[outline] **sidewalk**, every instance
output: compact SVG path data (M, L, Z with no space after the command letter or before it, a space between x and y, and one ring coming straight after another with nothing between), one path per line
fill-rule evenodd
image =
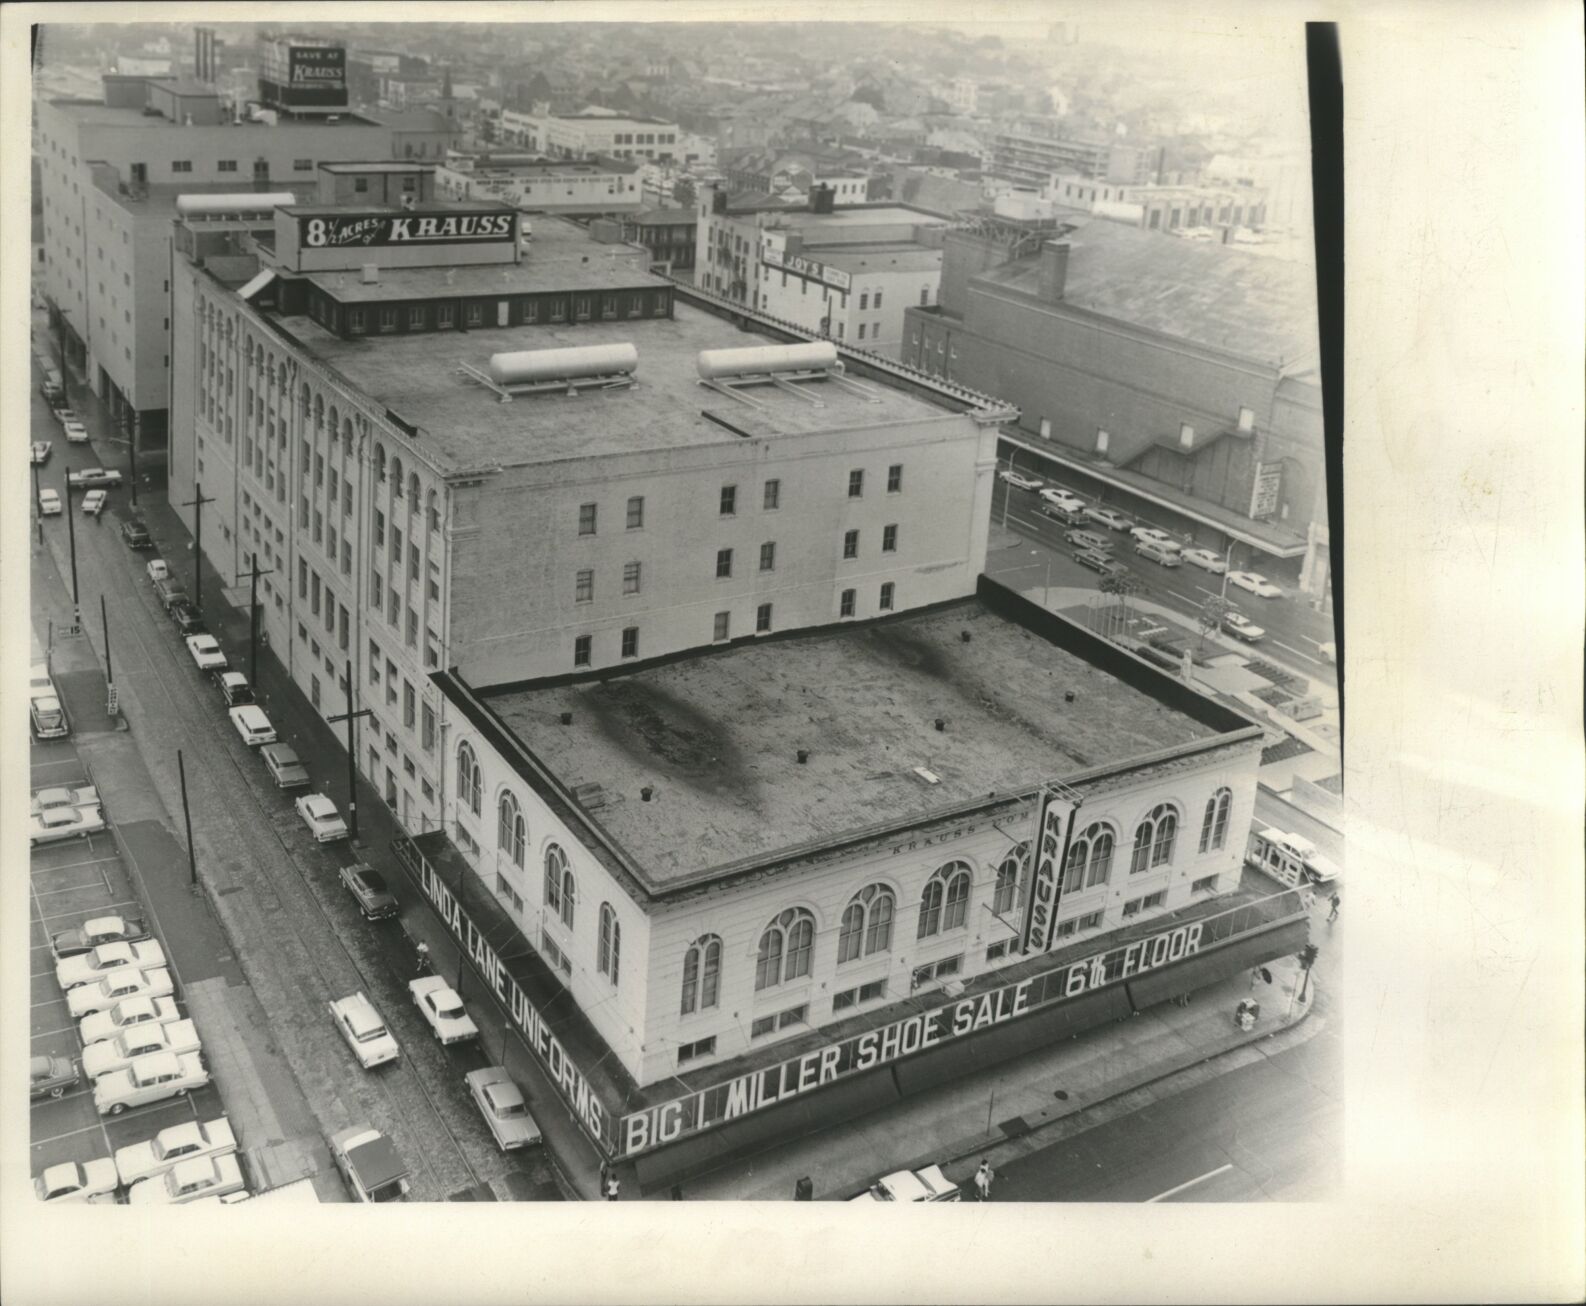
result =
M853 1197L881 1175L939 1162L951 1179L967 1185L981 1156L997 1167L1010 1158L1101 1123L1101 1107L1127 1093L1158 1084L1190 1068L1271 1038L1288 1045L1320 1033L1320 1024L1301 1026L1312 1009L1317 990L1313 981L1304 1002L1296 997L1302 976L1292 956L1267 964L1274 982L1251 984L1249 971L1194 993L1187 1007L1166 1002L1132 1018L1035 1051L993 1072L957 1081L912 1098L892 1108L734 1162L728 1168L683 1184L688 1200L791 1200L800 1177L812 1179L816 1201ZM1253 995L1261 1004L1261 1017L1249 1033L1236 1028L1232 1013L1240 1000Z

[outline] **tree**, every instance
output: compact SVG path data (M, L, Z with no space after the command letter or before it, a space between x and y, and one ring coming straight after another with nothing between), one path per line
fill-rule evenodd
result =
M1219 631L1225 618L1232 608L1228 601L1220 596L1209 596L1201 606L1197 621L1201 633L1200 646L1204 650L1206 637Z
M1127 624L1128 600L1130 596L1144 592L1146 587L1142 579L1130 571L1125 570L1103 575L1098 586L1101 592L1115 597L1117 601L1115 612L1121 619L1121 624Z

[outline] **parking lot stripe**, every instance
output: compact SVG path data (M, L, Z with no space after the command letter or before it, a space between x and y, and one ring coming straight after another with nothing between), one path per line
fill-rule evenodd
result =
M64 886L60 888L47 890L33 889L35 897L52 896L58 894L76 892L93 887L94 882L90 880L83 883Z
M66 1026L45 1030L31 1031L30 1037L34 1039L50 1038L62 1033L79 1033L79 1027L75 1022Z
M34 873L70 869L75 867L100 865L106 863L115 863L120 860L118 856L113 855L108 857L98 857L82 861L66 863L54 866L41 866L35 865L31 868Z
M135 909L141 906L137 899L132 900L120 900L103 905L57 913L39 918L41 923L51 920L65 920L79 916L87 919L104 915L126 915L125 909Z

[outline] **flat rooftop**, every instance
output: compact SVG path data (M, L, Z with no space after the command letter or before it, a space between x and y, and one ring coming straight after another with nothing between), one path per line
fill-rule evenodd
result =
M867 382L876 404L838 383L817 381L806 385L826 406L820 409L770 384L751 388L757 409L699 385L696 360L700 350L782 344L780 339L741 330L724 319L674 300L674 318L555 324L342 339L304 315L276 319L313 354L405 420L423 428L424 447L444 470L457 472L501 466L524 466L673 448L730 444L741 438L702 414L711 411L741 431L758 436L947 417L947 411L898 391ZM575 398L558 393L527 394L504 403L492 392L455 374L462 362L484 371L494 353L601 345L632 342L640 353L635 386L607 391L586 390ZM623 266L612 285L670 284ZM527 282L520 273L508 290L557 289L564 278ZM397 271L383 268L381 275L389 292ZM494 288L501 288L500 267L478 269L495 275ZM429 269L432 294L444 275ZM356 284L357 273L337 274Z
M248 130L277 132L294 129L319 131L334 128L354 126L372 127L383 125L349 110L334 110L336 121L330 122L320 117L282 118L275 124L246 120L240 123L227 122L190 126L175 122L159 114L145 114L141 108L106 105L103 101L73 98L56 98L49 101L51 105L64 111L77 121L86 125L196 132L237 132Z
M598 782L607 801L587 813L662 887L714 867L896 819L924 820L987 794L1025 792L1040 783L1218 735L1216 731L972 600L919 613L693 655L614 677L476 693L568 788ZM918 766L939 777L934 785L914 773ZM640 801L644 785L654 786L653 802ZM571 728L559 724L563 711L572 712ZM795 760L800 748L810 750L806 765Z
M835 268L855 271L939 271L943 261L943 248L925 246L912 242L867 243L846 243L829 246L805 244L799 252Z

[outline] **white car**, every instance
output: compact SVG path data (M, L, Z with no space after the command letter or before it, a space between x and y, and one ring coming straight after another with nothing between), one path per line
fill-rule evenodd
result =
M99 807L100 801L96 787L90 786L74 787L52 787L35 791L31 797L30 810L34 815L48 810L67 809L89 806Z
M86 515L97 517L102 514L107 504L107 492L101 488L87 492L82 501L81 510Z
M1079 496L1061 487L1050 487L1040 491L1040 497L1043 502L1072 513L1082 512L1084 508L1084 500Z
M136 1059L128 1067L105 1076L96 1082L93 1092L95 1106L100 1115L119 1115L128 1108L187 1094L208 1084L211 1076L197 1053L180 1054L157 1052Z
M542 1141L541 1131L528 1109L521 1090L501 1066L491 1066L466 1074L465 1082L499 1147L504 1152L534 1145Z
M126 1068L140 1057L163 1051L180 1055L201 1051L201 1043L194 1020L184 1019L165 1024L149 1023L111 1038L85 1047L82 1057L83 1071L89 1078L96 1081L104 1076Z
M1223 619L1223 627L1230 634L1246 642L1252 643L1259 642L1266 634L1265 630L1237 612L1228 612Z
M1192 548L1184 550L1182 555L1185 562L1202 569L1212 574L1223 574L1228 568L1224 557L1209 549L1203 548Z
M75 987L66 994L69 1014L72 1018L77 1019L114 1007L124 999L135 997L159 998L170 997L174 990L169 971L162 967L146 972L125 969L108 975L96 983Z
M1012 486L1029 491L1040 490L1045 482L1011 469L1004 469L998 473L999 479Z
M166 1127L152 1139L122 1147L115 1154L115 1165L122 1184L129 1185L164 1173L177 1164L202 1158L229 1155L237 1151L237 1140L228 1119L223 1116L206 1123L190 1121Z
M245 1184L237 1157L231 1154L198 1157L180 1161L164 1173L137 1181L129 1187L126 1200L129 1205L150 1204L178 1204L243 1191Z
M82 836L103 830L106 825L101 808L97 806L85 807L56 807L30 815L30 845L36 846Z
M156 558L146 563L146 574L151 584L169 578L170 573L168 565L164 560Z
M368 998L361 991L328 1004L333 1021L363 1067L367 1069L398 1059L399 1046Z
M348 827L329 798L319 794L310 794L297 799L294 806L316 840L322 843L347 838L349 834Z
M440 975L430 975L410 981L409 988L416 1004L443 1046L478 1038L478 1028L466 1011L460 997Z
M44 488L39 491L39 514L46 516L59 515L63 512L61 499L58 492L51 488Z
M169 996L154 997L138 994L123 999L82 1019L78 1028L84 1047L115 1037L124 1032L154 1024L165 1024L181 1019L177 1007Z
M140 971L167 965L163 949L158 941L149 940L135 943L121 941L102 944L89 951L60 961L56 967L57 984L64 990L96 982L123 968Z
M1263 598L1275 598L1281 596L1282 590L1258 573L1243 571L1235 571L1227 573L1229 583Z
M283 788L305 787L311 783L311 778L293 749L288 745L276 743L262 748L260 755L278 787Z
M67 478L68 485L83 488L93 488L119 486L122 480L122 476L119 470L95 467L74 471L68 471Z
M903 1170L882 1178L864 1193L851 1200L865 1200L903 1202L936 1202L961 1200L961 1189L946 1178L939 1165L933 1165L917 1171Z
M1083 508L1083 514L1087 519L1097 522L1117 531L1129 530L1133 522L1127 515L1116 509L1097 506Z
M1318 652L1321 659L1327 663L1336 665L1337 659L1336 643L1329 641L1318 645Z
M65 435L69 443L88 443L89 436L88 431L81 421L73 417L63 418L62 424Z
M42 465L48 462L52 452L52 442L46 441L32 442L30 453L30 462L34 465Z
M250 747L275 743L277 739L276 731L261 708L256 705L249 704L229 709L228 716L246 745Z
M83 1163L69 1162L49 1167L34 1179L35 1195L39 1201L47 1203L84 1202L94 1204L111 1204L118 1179L114 1162L107 1158L97 1158Z
M1136 525L1130 528L1129 533L1138 543L1152 543L1169 550L1182 552L1182 545L1167 532L1158 528L1140 525Z
M50 948L56 961L90 951L102 944L118 942L139 942L152 936L146 920L139 918L116 915L89 918L78 926L53 934L50 939Z
M215 638L208 634L200 634L187 637L185 642L193 660L200 670L207 671L224 670L228 664L226 656Z

